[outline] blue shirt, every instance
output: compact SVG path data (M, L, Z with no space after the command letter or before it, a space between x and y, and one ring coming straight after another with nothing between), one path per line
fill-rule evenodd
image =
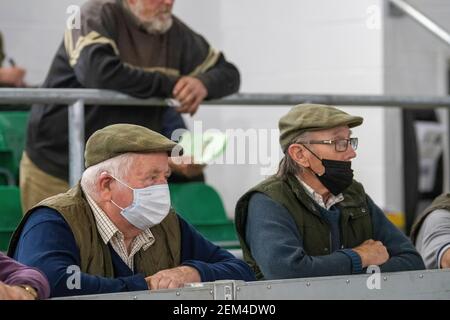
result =
M114 278L108 278L80 272L79 288L73 288L77 283L74 279L73 268L81 264L79 250L72 232L69 226L61 215L55 210L48 208L38 208L29 218L24 227L14 254L14 258L21 263L38 268L47 276L51 289L51 297L68 296L117 292L147 290L148 288L144 275L133 271L126 265L114 250L110 247L114 273ZM178 217L180 222L181 236L181 265L191 266L198 270L202 282L230 279L249 281L255 280L254 274L246 263L236 258L227 251L220 248L206 239L182 218Z
M250 198L246 227L245 240L254 258L266 279L279 279L344 275L359 273L364 271L361 266L361 260L358 254L350 248L342 248L340 238L339 218L340 213L338 208L334 206L327 210L319 208L322 216L330 226L330 240L332 251L329 255L319 256L310 256L304 250L302 237L293 218L286 208L262 193L256 193ZM388 251L390 257L388 261L379 267L384 272L424 269L423 261L408 238L391 223L368 196L368 204L373 227L373 239L381 241Z

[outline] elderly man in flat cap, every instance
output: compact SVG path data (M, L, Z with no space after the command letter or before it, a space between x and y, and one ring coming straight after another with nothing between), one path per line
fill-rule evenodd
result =
M236 209L236 224L245 259L254 270L258 279L277 279L345 275L362 273L370 265L379 266L382 272L423 269L423 261L409 240L387 220L383 213L366 194L362 185L353 179L351 160L356 157L358 139L351 136L352 132L350 128L361 125L363 121L362 117L352 116L334 107L329 106L304 104L292 108L279 122L280 142L284 155L277 174L267 179L249 191L238 201Z
M43 271L49 279L52 297L180 287L187 283L232 279L250 281L255 279L249 266L208 241L171 209L167 179L169 175L168 154L178 145L163 136L144 127L127 124L117 124L103 128L92 135L86 144L85 159L86 168L79 184L67 192L45 199L27 212L11 240L9 255L27 265L36 267Z

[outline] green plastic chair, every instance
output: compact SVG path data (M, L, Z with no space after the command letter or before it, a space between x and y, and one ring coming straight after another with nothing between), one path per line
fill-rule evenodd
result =
M8 247L10 239L14 231L18 225L22 217L22 211L20 199L20 189L16 186L0 186L0 251L6 251Z
M29 111L2 111L0 114L0 168L9 171L17 182L19 171L20 161L25 144L27 124L29 115ZM0 184L5 184L5 175L0 175Z
M180 215L196 228L205 238L224 248L230 249L239 248L239 244L233 222L227 218L223 203L219 195L213 187L200 182L171 184L170 189L172 206L176 211Z

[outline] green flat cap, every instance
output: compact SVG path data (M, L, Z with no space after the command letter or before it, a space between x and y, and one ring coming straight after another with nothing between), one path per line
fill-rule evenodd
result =
M162 135L147 128L141 126L130 124L115 124L106 127L95 132L87 141L85 151L85 167L87 168L114 157L130 152L142 153L161 152L171 152L177 144Z
M352 116L332 106L316 104L300 104L295 106L285 115L279 120L280 139L280 143L283 153L296 137L302 133L309 131L315 131L333 128L340 126L347 125L351 128L361 125L363 121L363 118L358 116Z

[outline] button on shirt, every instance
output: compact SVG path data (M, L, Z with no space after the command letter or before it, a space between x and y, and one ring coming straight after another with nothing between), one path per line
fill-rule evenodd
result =
M134 238L131 244L131 251L129 255L125 242L123 234L109 218L106 214L86 192L85 192L87 200L94 214L96 222L97 228L104 243L106 244L111 243L111 246L120 257L128 266L133 272L134 268L134 256L141 248L145 251L155 242L155 238L149 228L145 229L144 231Z
M336 196L330 193L330 195L325 203L323 198L320 194L316 192L307 184L303 181L297 177L298 180L301 184L310 198L314 200L319 206L329 211L331 207L336 204L343 201L344 197L342 193L341 193Z

